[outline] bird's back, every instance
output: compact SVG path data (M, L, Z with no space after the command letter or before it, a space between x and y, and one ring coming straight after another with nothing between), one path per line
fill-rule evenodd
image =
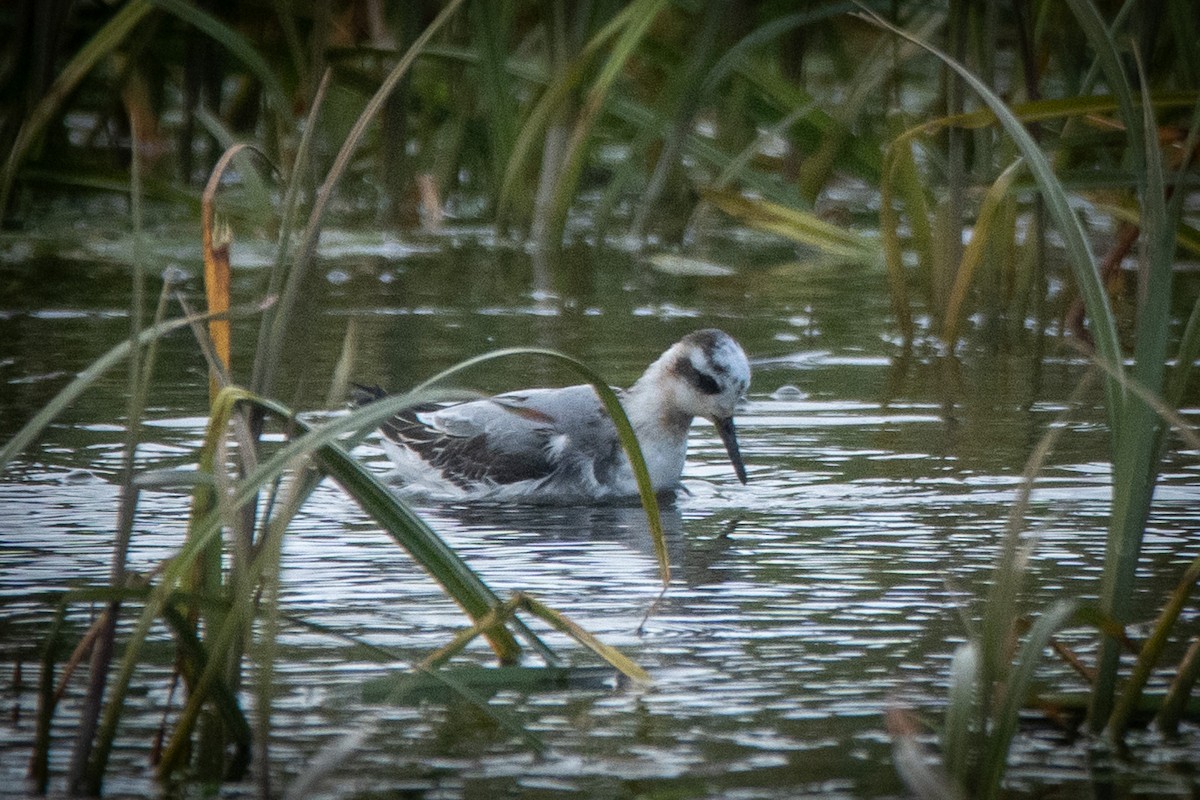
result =
M435 478L470 494L498 491L591 495L603 494L603 483L619 464L620 450L611 421L590 384L558 389L536 389L502 394L495 397L446 406L422 406L403 411L380 426L386 440L406 452L389 451L400 468L405 482L418 480L427 485Z

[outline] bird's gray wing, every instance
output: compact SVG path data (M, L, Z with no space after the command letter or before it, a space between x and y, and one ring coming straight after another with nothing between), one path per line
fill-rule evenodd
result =
M537 424L537 420L553 420L546 445L549 459L561 477L568 482L573 474L586 483L593 479L605 484L611 471L623 464L623 454L612 421L592 386L586 384L560 389L516 392L496 397L493 401L505 407L509 412Z
M554 436L554 418L526 403L517 395L503 395L494 398L441 407L421 406L402 412L381 425L381 432L389 439L414 453L446 479L464 488L470 488L482 482L500 485L545 478L553 473L556 465L548 444ZM540 394L543 390L536 390L530 394Z
M399 413L380 426L385 437L416 454L446 479L466 489L484 482L500 485L548 478L567 469L602 464L606 470L613 457L612 425L591 385L582 385L560 389L535 389L503 394L491 398L446 406L419 406Z

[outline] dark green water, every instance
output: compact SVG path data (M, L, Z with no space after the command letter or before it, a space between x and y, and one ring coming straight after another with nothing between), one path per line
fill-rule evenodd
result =
M890 797L902 795L882 714L894 702L936 714L944 702L945 668L986 585L1025 460L1072 393L1086 367L1049 332L1001 347L977 324L959 360L946 360L927 342L906 357L895 336L881 267L813 262L778 244L739 233L696 255L733 268L729 277L700 277L663 273L645 257L610 248L579 246L547 265L481 231L462 230L416 243L335 232L325 238L323 260L308 286L280 398L298 408L321 410L348 324L357 326L356 379L399 389L486 349L523 345L550 347L578 356L617 384L628 384L669 344L696 327L721 326L741 341L755 366L754 384L738 426L751 483L739 485L710 426L696 424L685 475L688 492L666 514L674 583L640 634L636 629L660 589L653 554L635 508L429 507L428 518L499 594L527 590L635 658L656 680L650 690L587 688L540 693L502 692L492 702L550 745L540 756L465 702L384 708L361 701L362 683L395 670L334 638L291 626L282 634L271 770L280 788L346 732L366 731L364 742L318 787L329 797ZM124 372L117 369L59 421L0 481L1 692L0 772L8 788L22 786L33 726L36 647L48 613L29 593L106 580L123 430ZM128 332L130 241L93 232L76 253L9 236L0 246L0 437L8 437L65 382ZM323 484L301 514L285 547L284 611L416 658L447 642L464 618L428 579L334 487ZM1092 599L1097 591L1109 497L1106 426L1097 391L1069 416L1068 431L1037 483L1029 526L1039 537L1030 569L1030 608L1065 595ZM1012 789L1027 796L1192 797L1200 736L1193 728L1180 745L1136 737L1128 759L1114 759L1099 745L1039 733L1021 737L1013 753ZM183 332L163 343L141 460L144 467L192 465L204 430L208 380L199 351ZM1145 545L1139 614L1145 618L1200 548L1200 453L1171 449ZM166 698L169 658L140 674L107 789L122 796L156 796L146 752ZM180 495L148 493L140 507L131 566L146 572L182 541L189 501ZM490 391L562 383L571 377L534 360L479 369L472 387ZM152 236L150 264L186 271L185 291L198 306L197 253L176 230ZM235 245L235 303L258 300L270 249ZM247 375L256 322L236 323L235 373ZM53 766L65 770L74 698L67 698ZM593 663L564 638L546 635L572 664ZM1071 674L1047 659L1045 681L1078 689ZM358 451L383 474L389 469L380 451L369 444ZM1090 657L1090 637L1081 632L1066 637ZM225 796L253 795L247 783L223 788ZM16 661L24 660L23 684L15 686ZM1194 395L1183 413L1200 419ZM1194 604L1183 626L1198 627Z

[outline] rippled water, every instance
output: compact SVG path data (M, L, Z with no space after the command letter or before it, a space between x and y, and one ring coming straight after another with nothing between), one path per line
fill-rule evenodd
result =
M811 263L771 243L733 239L706 257L736 268L732 278L690 277L655 272L648 261L620 251L579 248L549 267L466 231L416 246L342 233L327 240L326 261L307 293L310 305L282 400L319 410L348 322L356 321L360 343L355 377L399 389L471 355L503 346L545 345L579 356L617 383L630 383L664 347L695 327L721 326L741 340L755 367L754 386L738 427L751 483L739 485L709 424L696 423L685 476L688 492L664 512L674 581L638 632L661 586L639 508L536 508L472 505L425 508L428 520L500 595L526 590L633 657L656 681L648 690L602 686L533 693L502 691L491 703L548 745L540 755L468 702L382 708L362 701L361 684L398 668L311 627L284 626L272 744L276 784L283 787L317 754L355 730L366 740L318 789L329 796L742 797L888 797L902 794L881 715L890 703L910 704L937 717L949 656L978 610L1025 460L1050 423L1066 413L1067 433L1037 481L1029 527L1039 536L1030 571L1030 607L1062 595L1096 595L1109 497L1106 430L1098 392L1065 405L1085 367L1052 337L1005 349L977 330L960 360L950 362L925 345L906 358L895 340L879 268ZM5 713L0 729L0 772L10 787L22 781L32 733L37 642L50 612L29 595L107 579L122 436L123 377L118 370L56 424L0 483L0 575ZM283 611L385 648L412 662L446 642L464 619L433 583L333 485L324 484L301 513L284 547ZM0 366L4 389L0 436L5 436L126 330L127 272L114 257L43 258L33 271L8 248L0 272L16 289L0 310ZM1013 788L1030 795L1074 796L1098 779L1115 796L1194 796L1195 730L1181 745L1136 741L1128 761L1113 760L1085 741L1066 748L1053 736L1024 736L1014 754ZM165 342L142 460L146 467L192 464L203 430L207 383L197 349L181 335ZM1145 547L1143 617L1200 550L1200 453L1172 449ZM165 649L139 679L107 789L117 794L154 795L145 750L166 698L170 659ZM189 501L181 494L147 493L140 508L131 566L147 572L181 542ZM498 390L570 379L541 362L516 362L479 373L476 388ZM67 698L54 766L64 770L74 698ZM595 663L562 636L545 637L572 665ZM239 270L237 292L252 300L263 276L254 266ZM161 260L189 268L191 254L163 242ZM237 359L247 365L254 324L243 322ZM389 465L369 443L357 452L385 476ZM1048 663L1047 680L1074 687L1070 675ZM225 795L253 794L248 785L225 787ZM482 645L467 656L486 664ZM1075 641L1087 657L1090 638Z

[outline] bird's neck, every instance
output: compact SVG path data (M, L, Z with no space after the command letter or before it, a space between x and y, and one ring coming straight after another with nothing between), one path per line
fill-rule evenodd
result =
M641 439L648 437L656 440L667 439L685 439L693 417L682 411L672 397L662 394L671 391L672 381L662 379L661 371L665 369L661 359L652 365L634 385L624 393L622 404L631 423Z

